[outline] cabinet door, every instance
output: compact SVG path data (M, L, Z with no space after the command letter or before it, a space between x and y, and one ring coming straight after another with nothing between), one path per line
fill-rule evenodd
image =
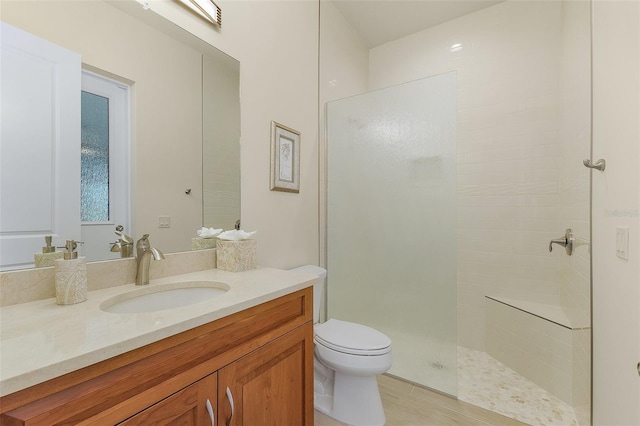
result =
M228 426L264 426L268 425L279 426L301 426L313 424L313 329L310 321L294 330L220 370L219 371L218 402L219 412L218 418L221 425Z
M217 410L216 404L217 374L214 373L160 401L152 406L119 424L128 426L139 425L160 425L183 426L215 426L215 417Z

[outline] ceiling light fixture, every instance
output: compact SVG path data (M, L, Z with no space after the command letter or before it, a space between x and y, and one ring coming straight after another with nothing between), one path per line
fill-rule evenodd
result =
M221 16L222 12L220 7L212 0L178 0L183 4L189 8L203 18L221 27Z

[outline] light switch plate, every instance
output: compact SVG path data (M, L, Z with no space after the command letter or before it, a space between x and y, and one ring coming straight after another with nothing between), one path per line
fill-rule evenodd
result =
M629 254L628 256L629 246L629 227L616 227L616 253L617 257L627 260L629 260Z
M158 219L158 228L170 228L171 226L171 217L169 216L159 216Z

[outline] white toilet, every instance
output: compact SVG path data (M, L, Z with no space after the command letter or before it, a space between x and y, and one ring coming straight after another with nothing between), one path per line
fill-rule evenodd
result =
M392 365L391 341L386 335L372 328L359 324L334 319L330 319L324 323L319 322L323 289L326 281L326 270L317 266L308 265L291 270L308 275L314 275L318 277L314 287L314 351L315 355L314 400L315 409L341 422L355 426L382 426L386 421L375 375L385 373Z

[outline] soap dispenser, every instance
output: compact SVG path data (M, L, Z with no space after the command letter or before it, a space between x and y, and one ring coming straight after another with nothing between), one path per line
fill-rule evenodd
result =
M54 266L54 261L63 258L63 251L56 251L56 247L52 245L52 236L48 235L50 236L45 236L45 243L46 245L42 247L42 253L35 253L34 258L35 268L50 267Z
M87 300L87 284L86 257L82 256L79 257L76 249L78 244L84 244L81 241L67 240L65 248L66 250L63 255L63 259L55 260L55 283L57 304L62 305L76 304Z

